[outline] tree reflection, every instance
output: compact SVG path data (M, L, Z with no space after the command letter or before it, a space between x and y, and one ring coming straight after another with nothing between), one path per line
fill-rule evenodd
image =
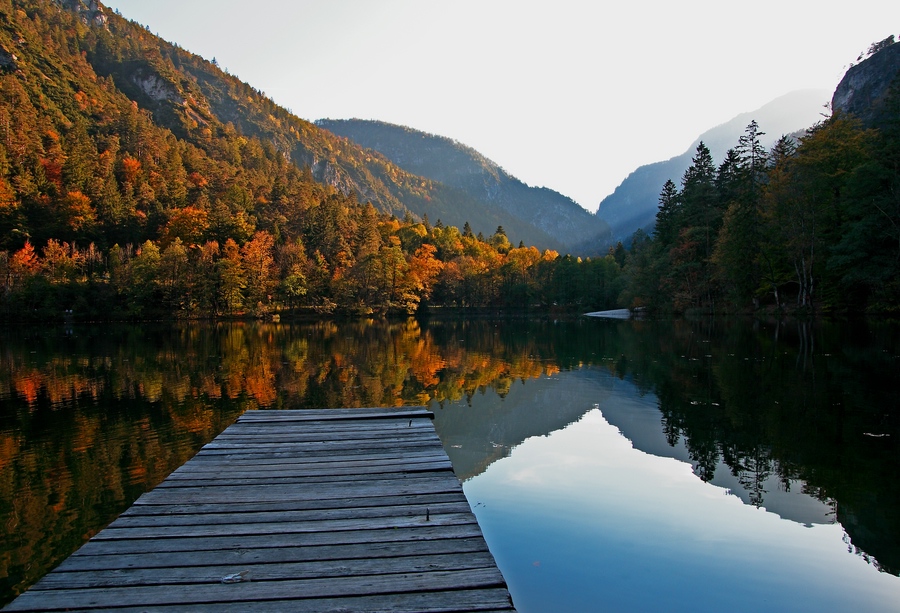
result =
M898 326L888 323L800 324L748 324L722 321L647 323L650 335L622 327L622 338L634 356L648 353L636 344L656 336L661 350L649 360L631 360L631 376L658 396L665 436L672 447L683 440L700 479L711 480L720 461L727 466L756 506L764 506L771 477L786 492L794 482L801 482L805 492L836 509L835 516L847 532L855 550L868 552L865 558L880 569L893 574L900 572L900 490L888 476L900 468L900 397L894 384L898 371Z
M605 322L589 320L439 321L424 323L412 319L396 322L365 320L288 325L239 323L168 326L119 326L5 330L0 343L0 518L5 530L0 555L0 603L9 600L187 459L245 409L431 405L468 401L489 389L504 398L513 385L592 364L658 397L662 428L670 446L684 444L698 476L708 482L723 463L747 491L751 505L764 506L772 484L787 491L798 482L807 494L835 506L835 516L847 532L849 546L880 569L896 574L900 569L900 487L892 477L900 467L900 398L895 384L900 336L896 325L871 323L863 325L748 325L734 320ZM519 441L503 439L505 446L485 448L467 462L481 471ZM528 435L525 416L500 412L487 418L524 422L505 431L512 436ZM551 412L545 412L539 427L553 428Z

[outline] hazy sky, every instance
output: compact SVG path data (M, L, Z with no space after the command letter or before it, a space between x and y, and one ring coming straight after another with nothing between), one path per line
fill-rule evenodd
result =
M304 118L358 118L383 120L452 138L473 147L528 184L556 189L592 211L635 167L683 153L700 133L795 89L817 88L833 91L850 63L873 42L900 32L900 2L889 0L832 1L758 0L751 2L691 0L590 2L510 0L316 0L110 0L103 3L161 36L211 60Z

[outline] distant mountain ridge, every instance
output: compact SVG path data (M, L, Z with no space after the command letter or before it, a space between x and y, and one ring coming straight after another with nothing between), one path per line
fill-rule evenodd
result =
M697 146L702 141L710 150L716 164L721 163L728 149L736 146L739 137L752 120L756 120L761 130L766 133L763 139L763 145L769 147L782 135L796 133L806 129L822 119L823 107L830 97L829 91L821 90L800 90L782 96L754 111L740 114L731 120L707 131L697 138L683 154L670 159L641 166L631 173L616 189L600 203L597 216L609 223L615 240L626 241L636 230L653 228L658 207L659 194L665 181L671 179L678 185L684 172L690 165Z
M517 219L517 226L532 226L552 238L558 249L586 255L603 252L611 239L608 224L583 208L570 198L548 188L529 186L509 174L498 165L472 148L449 138L429 134L407 127L376 121L355 119L345 120L321 119L316 125L382 154L394 164L413 174L419 175L460 191L489 209L494 207ZM461 226L468 220L474 227L476 220L463 217L466 212L461 210L443 214L440 219L445 224ZM424 210L433 223L437 219L425 206ZM512 240L513 234L504 226Z

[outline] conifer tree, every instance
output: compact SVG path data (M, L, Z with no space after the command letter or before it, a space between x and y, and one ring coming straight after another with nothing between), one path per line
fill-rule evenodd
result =
M661 249L666 250L671 246L677 233L680 208L678 189L672 180L668 179L663 186L659 196L659 209L656 216L656 222L654 230L654 237Z
M714 259L718 267L719 278L726 282L730 295L736 304L752 303L758 307L762 280L760 255L761 233L761 208L764 184L766 180L767 153L761 144L760 138L765 133L760 131L756 122L752 121L745 130L735 151L737 155L736 182L736 199L731 202L727 210L722 231L716 244Z

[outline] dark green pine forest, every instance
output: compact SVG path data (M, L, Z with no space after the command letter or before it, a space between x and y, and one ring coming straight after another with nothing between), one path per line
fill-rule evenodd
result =
M629 280L624 301L662 311L696 311L707 312L768 309L806 313L897 313L900 303L900 79L895 78L885 99L868 123L851 114L836 113L811 128L797 140L784 136L768 152L758 144L762 129L754 121L723 161L715 161L701 142L679 186L669 179L661 189L659 209L652 237L639 233L634 236L625 272Z
M681 182L663 185L656 231L650 236L637 233L630 245L592 244L573 250L516 214L515 201L492 210L468 191L405 171L385 156L298 118L214 64L161 39L92 0L0 0L0 318L7 320L172 318L340 313L355 314L410 313L443 306L585 311L619 307L643 307L661 312L781 310L806 312L895 312L900 288L896 273L900 255L900 96L896 79L871 118L837 112L796 141L784 137L768 152L757 141L763 126L752 125L724 160L714 161L702 144ZM891 52L897 46L884 44L871 57Z

